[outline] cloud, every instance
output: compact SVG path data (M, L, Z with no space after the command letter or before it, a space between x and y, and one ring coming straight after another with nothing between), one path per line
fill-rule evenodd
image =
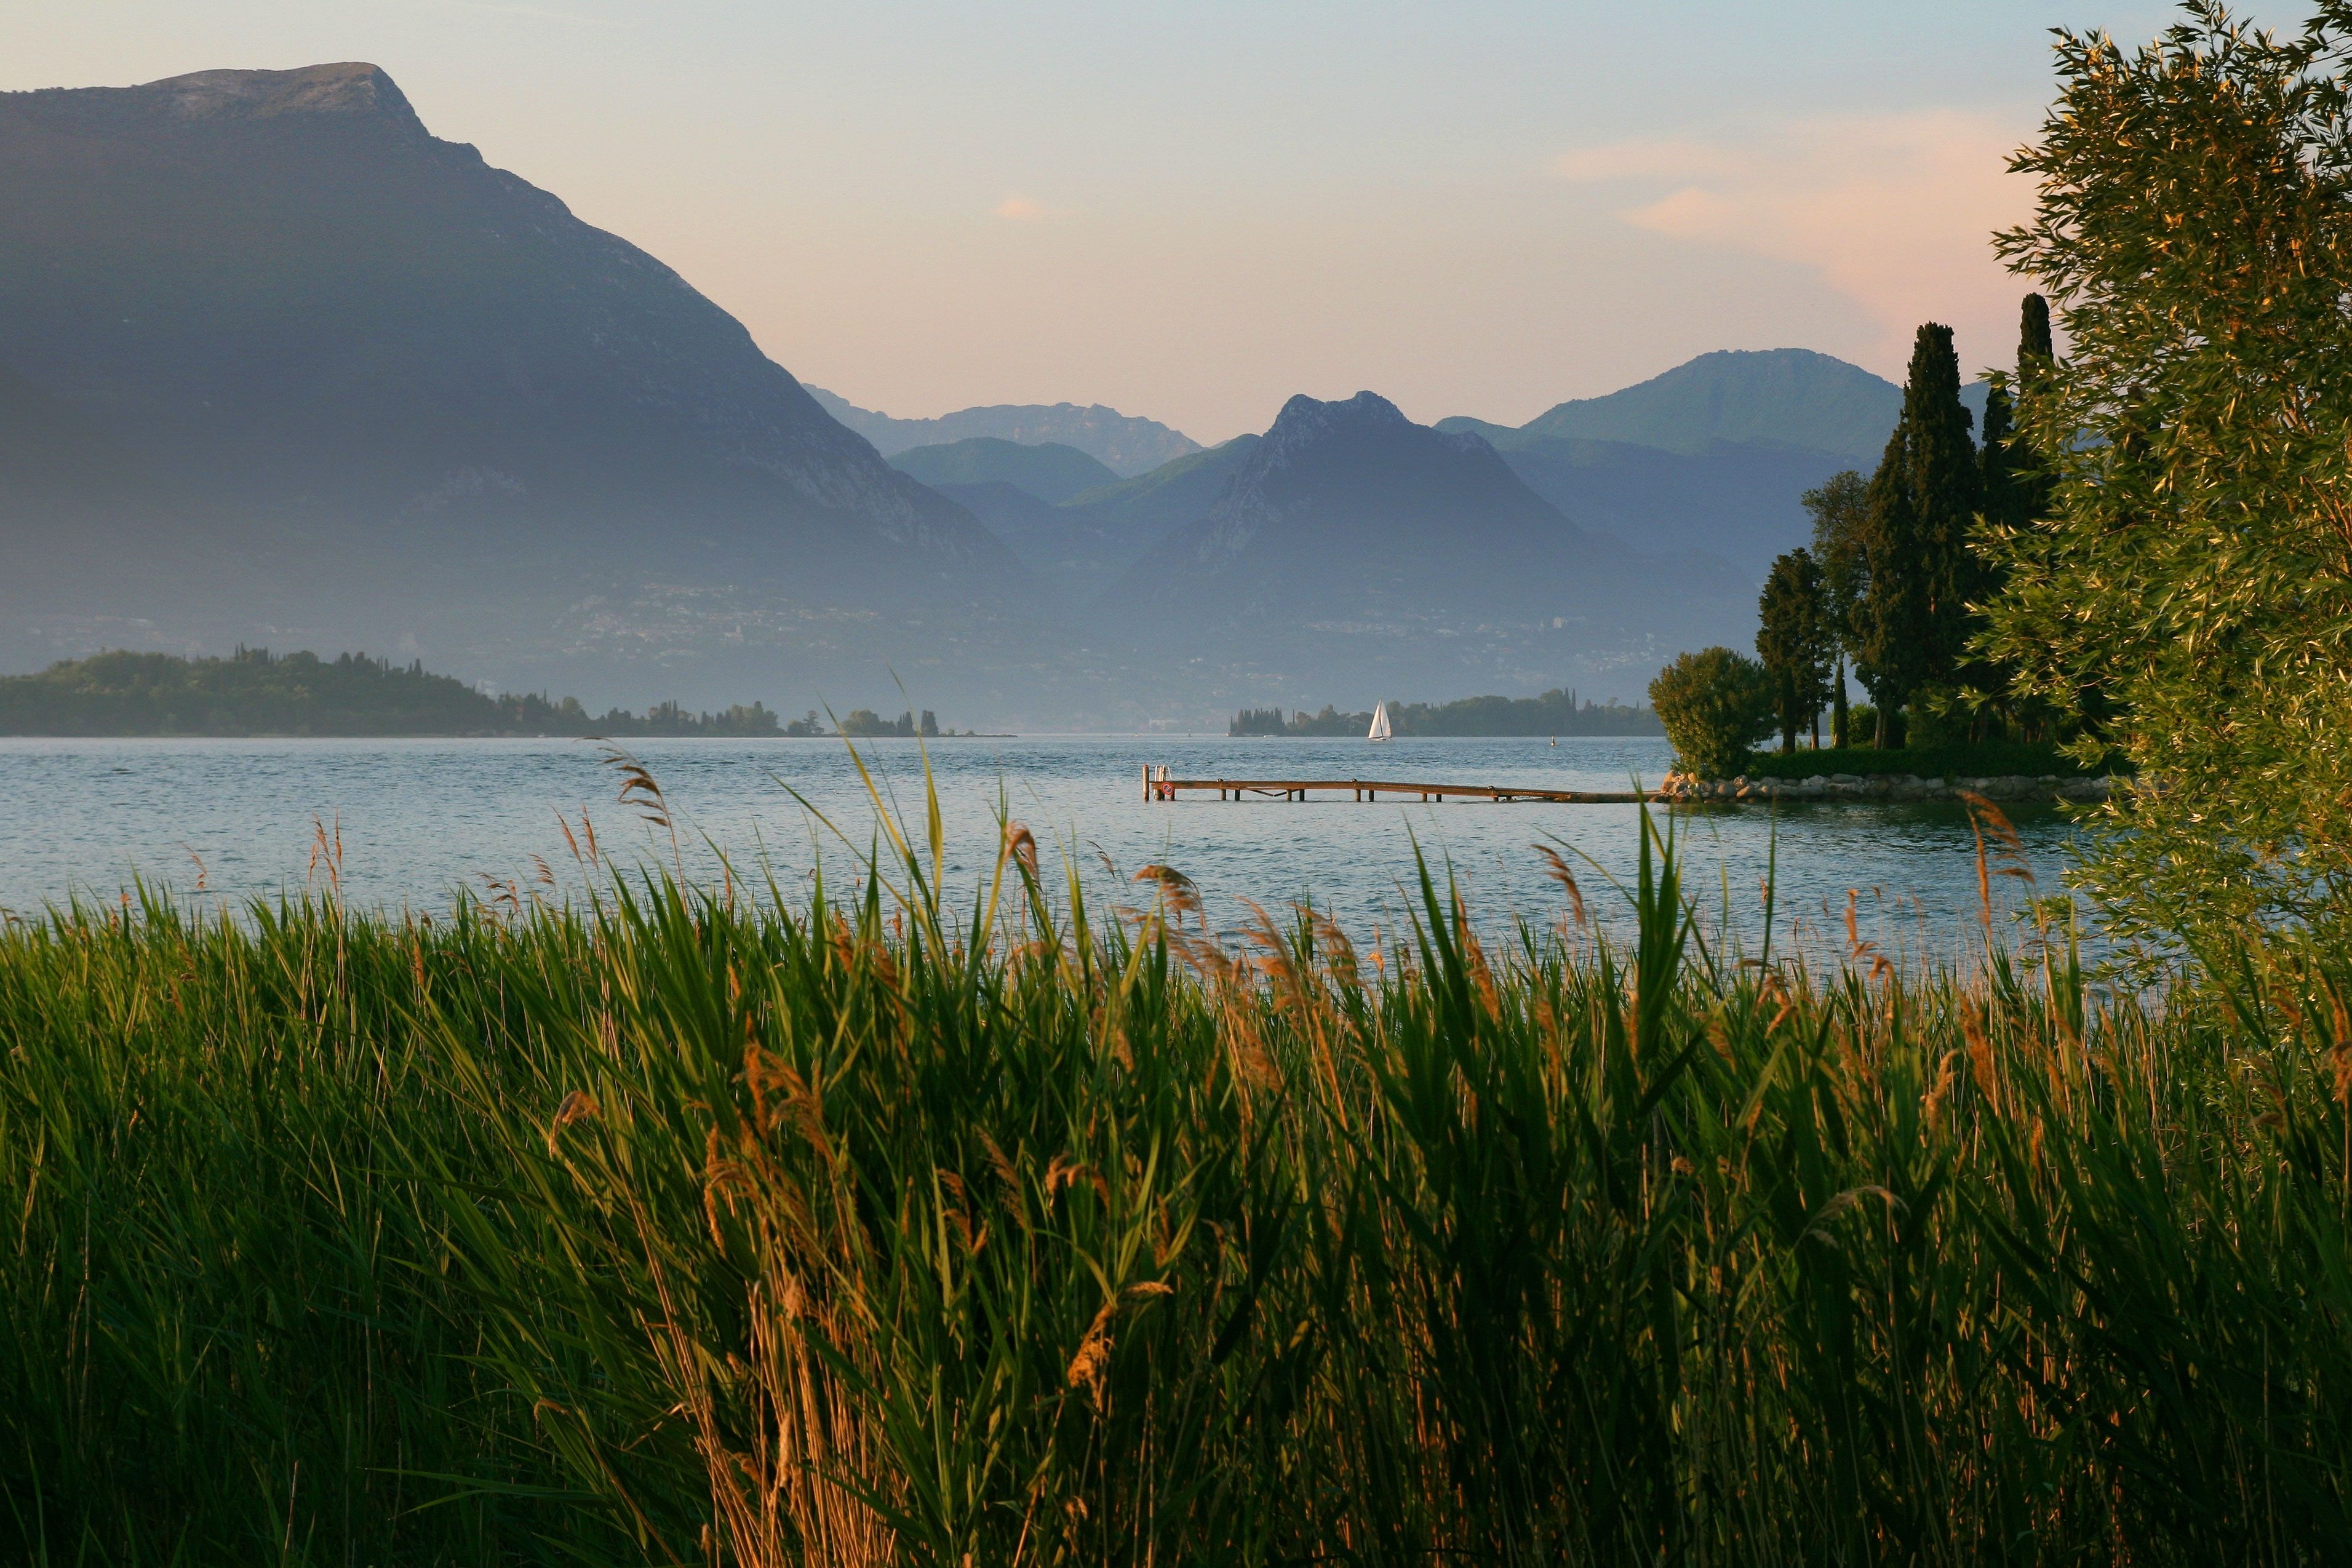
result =
M1906 362L1914 329L1923 319L1945 320L1961 330L1964 366L2008 361L2017 300L2027 286L1994 258L1990 235L2031 216L2034 193L2028 179L2006 172L2007 156L2031 131L2030 117L1954 110L1922 110L1898 114L1812 119L1770 128L1741 141L1632 141L1572 151L1554 160L1554 172L1565 180L1673 187L1617 214L1630 225L1680 241L1740 250L1809 268L1867 315L1884 335L1872 357L1882 371Z
M1008 196L992 210L993 216L1014 221L1033 221L1046 216L1045 210L1040 204L1026 197L1015 194Z

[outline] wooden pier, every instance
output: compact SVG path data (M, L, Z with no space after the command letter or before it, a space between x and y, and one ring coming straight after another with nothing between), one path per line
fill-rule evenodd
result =
M1449 798L1502 802L1633 804L1664 799L1654 792L1547 789L1518 786L1494 786L1412 781L1350 779L1178 779L1144 765L1142 782L1144 800L1175 801L1183 792L1215 790L1219 800L1239 801L1245 797L1305 801L1312 792L1349 792L1355 801L1377 801L1382 795L1402 801L1442 802Z

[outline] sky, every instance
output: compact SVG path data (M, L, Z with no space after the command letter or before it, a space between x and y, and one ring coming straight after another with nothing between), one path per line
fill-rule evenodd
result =
M995 402L1102 402L1213 442L1266 425L1287 396L1381 392L1422 422L1458 413L1519 424L1561 400L1606 393L1711 350L1806 346L1899 379L1919 321L1950 322L1969 371L2010 362L2022 283L2001 269L1988 235L2032 212L2031 182L2003 171L2053 96L2049 28L2104 28L2130 43L2154 37L2176 13L2143 1L1654 0L1640 5L1528 1L1219 0L1017 4L720 0L0 0L0 89L131 84L200 69L370 60L391 73L433 131L558 194L581 216L649 250L743 322L767 353L803 381L903 418ZM2284 26L2301 8L2276 5L2253 16Z

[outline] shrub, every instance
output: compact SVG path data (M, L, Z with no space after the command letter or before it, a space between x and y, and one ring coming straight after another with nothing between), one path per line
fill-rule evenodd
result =
M1925 686L1916 691L1906 711L1908 719L1906 744L1912 749L1925 751L1951 749L1969 744L1973 717L1952 689L1940 686Z
M1650 684L1649 695L1682 769L1709 778L1727 778L1740 769L1753 744L1771 734L1774 721L1770 685L1761 664L1727 648L1715 647L1681 654Z

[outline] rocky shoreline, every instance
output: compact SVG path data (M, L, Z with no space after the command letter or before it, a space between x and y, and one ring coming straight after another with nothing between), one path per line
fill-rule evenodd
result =
M1658 790L1658 799L1675 801L1835 800L1865 802L1952 800L1971 793L1997 802L2053 801L2088 803L2106 800L2112 780L2105 777L2011 776L1924 778L1915 775L1860 775L1835 773L1794 779L1738 777L1729 779L1704 779L1689 774L1669 773Z

